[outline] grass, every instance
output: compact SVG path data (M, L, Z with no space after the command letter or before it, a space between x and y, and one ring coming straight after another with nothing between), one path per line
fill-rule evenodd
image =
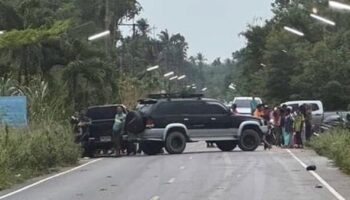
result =
M319 154L323 156L325 156L333 160L336 165L337 166L343 171L348 174L350 174L350 130L338 129L314 138L310 143L310 146Z
M6 127L1 127L0 134L0 190L6 189L13 185L24 181L30 178L46 174L51 172L59 167L71 166L77 163L80 154L80 147L73 142L73 135L69 123L59 123L52 121L45 121L38 124L33 125L26 129L10 129Z

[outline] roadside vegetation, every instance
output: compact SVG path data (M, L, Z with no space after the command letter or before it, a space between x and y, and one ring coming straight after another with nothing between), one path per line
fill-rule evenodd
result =
M257 23L249 25L247 30L241 34L247 39L247 46L234 53L233 57L236 63L232 71L231 81L236 83L237 92L242 95L250 95L254 94L261 97L270 104L278 104L287 100L316 99L321 100L325 106L327 110L346 110L350 101L350 81L348 77L350 76L349 60L350 46L348 45L350 38L350 24L348 23L350 16L349 12L341 12L330 9L326 0L315 1L305 0L295 0L291 1L281 0L276 0L272 5L272 10L274 14L273 19L267 20L265 24ZM309 16L313 12L317 12L317 14L332 20L336 23L336 26L331 26L321 23ZM305 37L299 37L284 30L284 26L292 27L304 33Z
M33 177L43 175L58 170L58 167L71 166L76 164L80 155L80 148L73 141L71 130L68 124L53 122L55 121L43 121L30 128L24 129L12 129L5 127L0 132L0 184L0 190L4 189L12 185Z
M319 154L323 156L325 156L334 161L335 165L337 166L343 171L348 174L350 174L350 132L349 130L341 129L337 129L339 130L334 130L328 133L323 134L318 137L314 137L310 143L310 146Z
M0 190L7 188L16 183L21 182L29 178L46 174L58 170L59 167L76 165L81 154L80 147L74 141L71 126L65 117L64 103L62 99L51 96L52 92L48 88L48 84L37 79L33 79L29 85L25 86L19 84L14 79L0 79L0 92L4 95L20 95L27 96L28 101L29 115L30 122L28 127L22 128L12 128L5 125L0 126Z

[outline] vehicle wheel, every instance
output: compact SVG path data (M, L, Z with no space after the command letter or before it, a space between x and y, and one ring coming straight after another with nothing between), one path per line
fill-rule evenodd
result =
M145 127L145 123L144 125L143 119L140 113L135 111L132 111L128 113L125 120L125 130L130 133L137 134L138 134L144 131Z
M177 131L169 133L166 139L165 144L165 148L169 154L179 154L183 153L184 150L186 146L186 139L183 133Z
M236 148L237 144L237 142L235 141L219 141L217 142L216 143L217 147L222 151L231 151Z
M240 137L239 146L243 151L253 151L260 145L261 141L260 137L258 132L252 129L247 129L243 131Z
M85 147L84 145L83 152L83 157L87 157L92 158L94 157L94 149L92 148L88 145L86 145Z
M160 142L144 142L140 143L140 148L145 154L150 155L155 155L161 153L163 146L164 145Z

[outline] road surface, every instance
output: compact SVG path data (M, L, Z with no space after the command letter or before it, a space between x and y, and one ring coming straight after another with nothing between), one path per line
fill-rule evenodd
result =
M254 152L242 152L238 149L232 152L222 152L215 148L206 149L205 143L195 143L187 145L186 153L179 155L139 156L116 158L104 158L89 160L85 166L45 179L41 182L26 183L28 187L24 188L25 184L11 190L0 192L0 199L15 200L121 200L201 200L208 199L273 200L290 199L297 200L350 199L350 178L338 171L326 158L320 157L311 151L305 150L293 150L289 152L283 149L275 148L269 151L264 151L260 148ZM317 176L321 177L321 182L313 174L306 171L301 163L317 165Z

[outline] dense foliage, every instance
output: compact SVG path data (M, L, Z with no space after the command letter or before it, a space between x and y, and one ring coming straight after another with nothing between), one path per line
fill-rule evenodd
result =
M60 97L64 102L66 113L71 113L75 110L80 110L90 105L123 102L132 107L136 100L147 93L170 89L179 91L185 87L185 83L180 85L170 82L163 78L164 73L172 71L177 75L193 72L187 60L187 53L188 45L184 37L180 34L172 34L165 30L160 32L157 38L150 37L150 27L146 19L139 20L131 27L134 31L133 35L124 37L118 29L128 20L132 18L140 12L141 7L136 0L112 0L84 1L80 0L66 1L32 0L16 1L1 0L0 21L0 30L7 31L0 36L0 69L1 77L5 78L9 77L21 85L28 86L34 78L47 82L52 96ZM110 36L98 40L88 41L88 36L110 29ZM160 65L160 70L150 73L145 72L148 66Z
M247 39L247 46L239 51L234 53L234 58L236 65L231 80L236 83L238 92L244 95L256 95L261 96L266 100L273 103L279 103L283 101L294 99L321 99L329 110L346 109L350 101L350 68L348 56L350 52L349 39L350 41L350 26L348 22L350 18L349 13L332 10L328 7L328 1L316 1L298 0L292 1L276 0L272 8L275 15L271 20L266 21L266 24L262 26L249 26L247 30L241 34ZM318 22L310 17L313 8L317 8L318 14L333 20L337 23L335 27ZM282 30L284 26L292 27L301 31L306 35L303 38Z

